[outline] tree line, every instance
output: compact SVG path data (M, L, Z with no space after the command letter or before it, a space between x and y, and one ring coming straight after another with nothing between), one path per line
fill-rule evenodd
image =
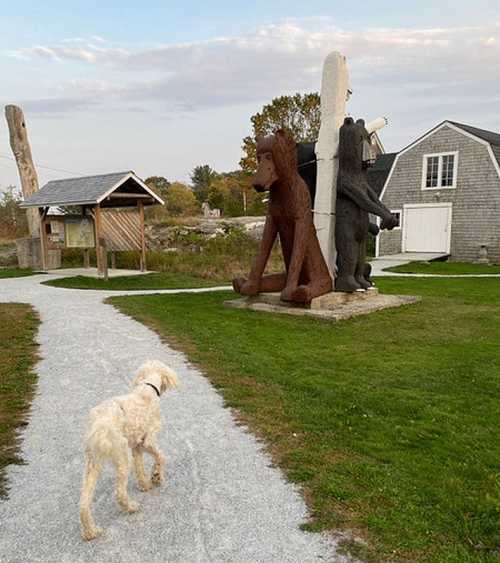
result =
M157 221L163 216L190 216L200 214L202 203L207 202L212 209L219 209L223 216L262 215L265 211L265 205L263 201L262 194L258 194L251 186L251 173L241 170L226 172L217 172L207 164L195 166L190 175L190 185L177 181L170 183L166 178L159 176L149 177L145 181L165 202L165 207L152 209L151 213Z

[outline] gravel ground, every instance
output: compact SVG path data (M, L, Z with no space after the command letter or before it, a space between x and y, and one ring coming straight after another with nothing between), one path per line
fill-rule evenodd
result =
M336 542L329 536L303 532L298 527L309 517L305 505L297 491L271 463L258 441L235 421L219 395L198 370L188 364L184 356L162 343L155 333L102 302L108 293L61 289L40 285L47 275L1 280L0 285L0 302L14 301L31 303L39 312L42 322L38 338L42 358L38 365L38 390L32 406L30 422L23 434L23 456L27 465L10 467L7 476L10 486L9 500L0 501L0 558L1 562L183 562L282 562L345 561L336 551ZM91 407L108 397L126 392L133 372L146 359L159 359L178 371L182 384L182 390L162 396L162 411L166 423L158 442L167 456L166 486L148 493L139 492L132 478L129 483L130 495L141 504L140 512L126 516L119 511L113 495L114 479L110 466L104 471L96 491L94 514L98 524L105 528L105 535L94 542L83 542L79 537L78 504L83 464L82 442L87 414Z

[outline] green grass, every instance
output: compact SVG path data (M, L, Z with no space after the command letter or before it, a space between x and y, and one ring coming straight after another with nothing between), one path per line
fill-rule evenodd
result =
M162 289L173 289L196 288L230 284L230 282L216 279L206 279L193 275L178 273L170 273L163 272L142 275L124 276L110 278L107 280L81 276L61 278L44 282L42 284L56 287L78 289L119 290L139 290Z
M33 270L29 268L0 268L0 279L4 278L8 278L19 277L29 276L41 273Z
M265 440L272 455L291 480L301 485L314 518L304 526L311 530L343 528L353 530L368 541L367 547L355 546L365 561L487 562L497 560L499 550L500 390L500 283L495 279L427 279L385 278L378 281L381 292L423 295L421 303L336 323L319 320L223 308L222 303L231 293L115 297L110 300L124 312L151 326L204 370L225 398L227 404L238 409L243 420Z
M386 268L385 271L401 273L419 273L443 275L484 274L500 274L500 265L489 265L459 262L443 262L435 261L431 262L415 261L402 265Z
M18 454L18 445L17 430L26 424L26 414L29 407L36 378L33 371L33 366L37 358L37 346L34 340L39 322L38 317L32 308L25 304L0 304L0 352L2 360L0 364L0 498L6 497L8 488L5 479L5 467L10 464L23 463Z

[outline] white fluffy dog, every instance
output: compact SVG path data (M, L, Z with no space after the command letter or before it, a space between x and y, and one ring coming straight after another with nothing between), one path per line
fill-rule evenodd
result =
M178 387L177 375L169 368L159 361L148 361L139 370L133 381L134 389L130 394L116 397L106 401L90 410L88 433L86 439L85 466L80 503L80 517L82 537L86 540L91 540L101 534L102 530L96 527L91 512L91 504L96 484L102 468L102 462L107 459L112 461L116 469L116 492L118 503L125 512L132 513L138 509L138 505L128 497L127 486L130 463L128 450L132 451L133 464L139 488L144 491L151 489L152 485L162 484L162 470L166 459L155 443L155 436L161 428L161 420L159 402L160 395L168 389ZM155 459L150 480L146 475L143 462L143 451L148 453Z

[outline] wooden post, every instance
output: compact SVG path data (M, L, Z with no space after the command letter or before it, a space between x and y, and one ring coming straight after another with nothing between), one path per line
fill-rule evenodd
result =
M84 268L90 268L90 253L88 248L85 248L83 251L84 263Z
M112 269L116 269L116 254L113 250L111 253L111 267Z
M10 138L10 145L16 160L21 183L22 193L25 199L39 190L37 174L33 163L31 151L28 139L26 124L22 110L17 106L8 104L5 108L5 114L8 125ZM27 216L29 231L31 237L37 237L40 230L40 214L36 208L27 209Z
M38 210L39 214L39 228L41 247L41 253L42 269L47 271L48 265L48 248L45 218L48 212L48 208L41 208Z
M144 207L143 202L139 200L137 203L139 213L140 229L141 250L140 267L140 271L146 271L147 268L146 263L146 250L145 235L144 212Z
M108 280L108 257L106 241L104 237L103 236L100 240L101 260L103 271L103 276L105 280Z
M100 246L101 236L101 209L99 203L95 207L94 221L95 227L95 240L96 256L98 276L103 275L103 268L102 255Z

